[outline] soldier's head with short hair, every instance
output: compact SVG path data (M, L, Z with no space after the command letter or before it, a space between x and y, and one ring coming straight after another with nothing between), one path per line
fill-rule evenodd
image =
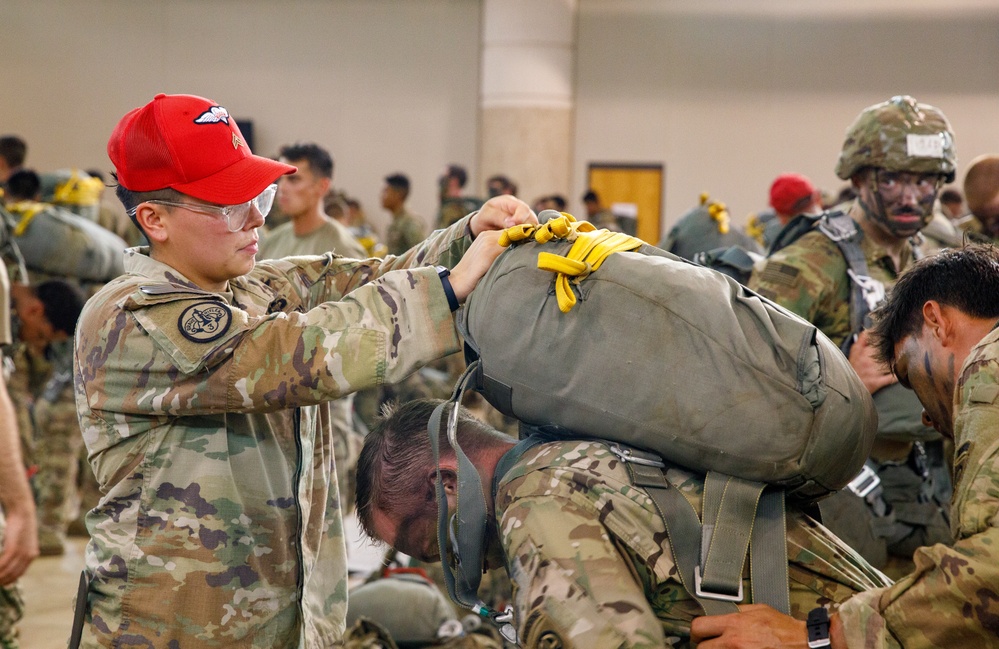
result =
M999 239L999 154L985 154L974 159L969 166L965 174L963 186L968 209L980 222L989 236Z
M878 358L894 371L902 384L916 392L929 418L944 435L952 436L953 397L956 373L960 371L970 347L954 344L970 330L969 323L977 321L986 334L999 320L999 249L992 245L970 245L963 248L946 250L920 260L901 276L883 305L873 313L874 325L871 334Z
M21 169L11 174L4 185L4 199L9 202L27 200L38 200L41 190L41 180L39 176L35 171L28 169Z
M279 154L280 161L297 167L296 172L281 176L278 180L277 202L280 210L293 221L302 217L315 219L323 204L323 198L330 189L333 176L334 164L332 157L326 149L315 143L298 143L281 147Z
M450 164L446 166L444 173L438 179L439 197L443 200L451 198L460 198L462 195L462 191L468 180L468 176L464 167L456 164Z
M490 198L500 195L509 194L511 195L516 194L517 187L506 175L496 174L487 179L487 193Z
M364 531L372 538L383 540L402 552L427 562L439 559L437 540L436 464L427 433L427 425L439 400L417 399L387 410L375 428L365 436L364 445L358 459L355 496L357 516ZM463 450L482 472L481 464L477 459L484 450L502 445L512 445L512 439L478 420L464 408L459 408L457 438ZM441 460L454 460L455 454L442 427L439 447ZM455 486L455 472L442 468L442 479L449 496Z
M65 280L53 279L35 285L19 284L11 284L11 299L17 325L18 337L26 343L44 346L52 342L72 337L86 298L80 289Z
M256 231L273 201L276 179L296 169L292 166L253 154L228 110L211 100L196 96L159 94L150 102L127 113L116 126L108 142L108 154L116 168L117 192L130 216L150 242L153 258L174 268L199 287L209 290L224 290L228 281L253 269L258 237Z
M10 134L0 136L0 182L5 182L10 174L22 166L26 158L27 150L26 142L18 136Z
M932 220L933 205L940 187L946 182L952 182L955 176L956 160L953 132L947 119L938 108L918 102L910 96L897 96L864 109L848 129L836 169L838 178L851 181L858 193L858 203L866 219L889 239L904 239L914 235Z
M397 173L388 176L384 179L385 185L381 194L381 203L382 207L394 213L399 211L403 206L410 192L410 183L409 179L405 174Z

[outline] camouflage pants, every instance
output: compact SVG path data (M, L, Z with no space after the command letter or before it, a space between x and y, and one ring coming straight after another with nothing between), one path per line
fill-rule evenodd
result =
M24 605L18 586L16 584L6 587L0 587L0 649L16 649L20 646L17 639L16 623L22 618ZM0 514L0 547L3 547L3 537L5 529L5 520L1 511Z
M63 550L63 544L70 521L74 519L79 508L79 492L77 486L79 467L79 458L84 446L77 418L72 386L68 385L51 395L46 390L36 402L34 409L36 458L38 466L38 472L34 480L38 509L39 544L43 554L60 554Z

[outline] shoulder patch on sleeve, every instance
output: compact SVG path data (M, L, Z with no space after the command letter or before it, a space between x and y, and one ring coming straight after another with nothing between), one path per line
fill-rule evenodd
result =
M981 384L970 387L968 398L968 403L981 403L990 404L994 403L999 396L999 385L995 384Z
M169 355L180 371L189 374L221 359L215 353L227 345L246 328L249 318L245 311L231 306L220 299L206 299L206 296L193 294L175 294L155 303L144 305L134 305L128 310L145 332L163 352Z
M186 339L198 343L206 343L214 341L220 338L228 331L232 321L232 313L227 304L216 301L203 301L191 305L182 311L177 321L177 325L180 332Z
M794 266L778 262L772 261L767 263L760 275L761 281L791 287L796 287L800 280L800 269Z

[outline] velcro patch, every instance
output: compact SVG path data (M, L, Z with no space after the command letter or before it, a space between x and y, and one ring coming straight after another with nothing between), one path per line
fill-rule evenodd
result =
M228 330L232 321L232 315L228 306L218 301L203 301L187 307L178 318L178 327L182 335L187 339L193 342L204 343L211 342L223 336Z
M944 142L943 133L933 135L911 134L907 134L906 140L907 150L908 157L923 157L936 158L940 159L944 158Z
M999 396L999 385L995 384L980 384L972 387L968 393L968 403L979 403L990 404L994 403Z
M762 281L795 288L798 284L800 276L800 269L793 266L777 262L767 263L760 276Z

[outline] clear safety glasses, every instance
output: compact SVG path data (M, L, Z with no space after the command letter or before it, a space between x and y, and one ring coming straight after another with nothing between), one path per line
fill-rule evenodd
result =
M244 228L252 212L252 208L256 207L262 216L266 217L273 204L277 189L277 184L272 184L255 198L242 204L222 206L198 203L177 202L164 200L150 200L145 202L186 209L190 211L203 214L220 216L225 220L228 231L237 232Z

